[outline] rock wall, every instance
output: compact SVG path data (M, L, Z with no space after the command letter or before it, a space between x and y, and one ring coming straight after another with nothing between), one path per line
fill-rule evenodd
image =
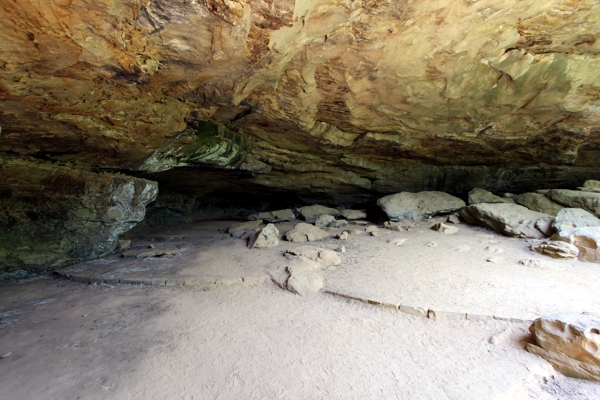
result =
M146 205L157 197L158 187L155 182L118 174L98 173L77 169L72 166L35 160L5 157L0 160L0 272L20 270L37 271L65 265L82 260L95 258L114 250L119 236L144 218Z

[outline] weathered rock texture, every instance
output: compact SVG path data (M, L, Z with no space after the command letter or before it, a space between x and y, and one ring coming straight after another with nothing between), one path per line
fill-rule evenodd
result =
M431 192L427 191L425 192L415 193L403 192L383 197L376 202L386 214L391 221L398 221L402 219L423 219L434 215L452 212L460 209L465 206L465 202L460 199L443 192Z
M549 215L533 211L516 204L500 204L483 203L466 207L460 211L461 217L467 222L473 224L477 224L506 235L514 237L529 238L535 238L540 239L548 236L547 230L552 222L553 218Z
M509 190L516 192L543 187L577 187L586 179L600 179L598 163L600 108L597 73L600 66L600 12L595 0L555 0L532 2L509 0L417 0L383 1L157 0L4 1L0 5L0 151L101 168L112 168L149 174L190 165L247 171L241 190L272 188L314 198L320 196L342 202L402 191L440 190L460 194L479 186L497 192ZM186 179L206 193L217 187L232 188L225 182L204 180L205 172L193 169ZM158 174L156 180L179 187L186 176L176 173L177 182Z
M533 322L529 329L534 336L535 344L528 344L527 348L530 352L540 355L548 361L559 371L571 376L600 382L600 316L595 314L575 314L555 315L539 318Z
M0 163L0 271L22 269L33 271L46 269L100 256L115 249L119 235L127 231L144 218L146 204L156 198L158 188L155 182L122 175L104 173L100 174L76 169L72 167L44 162L5 158Z
M600 228L596 227L582 227L560 232L552 237L553 240L563 241L575 245L579 250L579 257L585 261L596 262L600 262Z

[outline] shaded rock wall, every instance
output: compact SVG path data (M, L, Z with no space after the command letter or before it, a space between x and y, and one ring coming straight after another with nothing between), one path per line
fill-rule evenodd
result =
M6 157L0 160L0 272L23 269L31 271L37 271L97 257L114 250L119 235L130 229L144 218L146 205L155 199L158 191L156 182L117 174L97 173L76 169L71 166L33 160L25 160Z

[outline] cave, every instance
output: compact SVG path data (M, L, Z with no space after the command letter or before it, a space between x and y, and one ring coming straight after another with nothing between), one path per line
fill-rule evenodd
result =
M0 376L15 398L450 398L600 398L600 375L600 297L600 79L600 10L595 1L419 0L7 0L0 3ZM536 329L551 329L562 322L562 332L583 332L586 358L545 348ZM193 352L206 353L206 365L192 358ZM548 321L540 318L558 314L572 317ZM49 347L58 352L55 372ZM592 322L571 315L592 315Z

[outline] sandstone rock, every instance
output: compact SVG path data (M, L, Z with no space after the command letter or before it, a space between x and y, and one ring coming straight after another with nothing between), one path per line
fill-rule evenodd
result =
M359 210L353 210L347 209L342 211L341 212L341 216L342 216L348 220L358 220L367 218L367 214L363 211Z
M318 262L325 266L336 265L341 264L342 260L336 252L332 250L324 249L311 246L301 246L294 249L287 250L286 253L291 254L297 256L302 256L307 258Z
M571 230L559 232L550 239L554 240L561 241L575 245L579 250L579 258L586 261L595 262L600 262L600 228L596 227L584 227L582 228L576 228Z
M339 229L346 227L348 225L348 221L343 219L333 221L330 225L330 227L334 228Z
M118 250L122 250L121 251L129 249L131 245L131 240L118 240L118 244L117 246Z
M288 279L286 285L287 289L292 292L304 296L316 293L324 286L323 277L319 274L315 272L311 272L309 273L292 273Z
M596 180L586 180L584 183L583 187L579 187L578 189L585 192L600 192L600 181Z
M283 209L285 210L280 210L268 212L262 212L257 214L253 214L248 217L249 220L257 220L270 222L272 223L277 222L295 220L295 215L291 209Z
M510 198L505 198L497 196L490 192L484 189L476 188L471 190L468 194L468 204L470 205L484 203L514 203L514 200Z
M315 226L321 228L328 227L335 221L335 217L332 216L332 215L326 214L325 214L318 216L315 222Z
M108 173L97 173L68 166L35 160L4 157L0 162L0 239L0 271L19 269L37 271L61 266L102 256L111 252L116 248L119 236L133 227L144 218L147 204L156 198L158 191L157 183L143 179Z
M458 227L447 225L443 223L439 223L434 225L431 229L432 229L441 233L446 234L453 234L458 232Z
M461 223L460 219L458 215L452 215L447 218L446 222L455 224L459 224Z
M263 228L252 236L248 242L248 246L250 249L255 248L261 248L274 247L279 244L279 231L271 222Z
M409 220L401 220L396 222L388 221L385 222L384 225L385 228L397 231L407 231L414 227L415 226L414 222L413 222Z
M560 241L544 241L537 244L531 244L531 250L532 250L538 253L548 255L554 258L571 259L575 259L579 255L579 251L577 247L572 244Z
M299 242L320 240L324 238L329 236L329 233L321 229L310 224L304 223L299 223L291 230L285 234L285 238L289 241L294 242Z
M378 227L374 225L371 225L365 229L366 234L367 233L370 233L378 231Z
M557 215L552 225L553 229L557 232L559 232L582 227L600 227L600 219L597 218L592 214L580 208L563 208Z
M497 204L481 203L483 204L472 205L465 208L460 212L461 217L468 223L480 225L492 230L514 237L533 238L540 239L547 236L536 227L537 221L552 219L549 215L532 211L522 206L515 204Z
M404 244L407 240L408 239L404 239L398 238L396 239L391 239L387 241L388 243L393 245L396 246L400 246Z
M452 212L464 207L465 203L461 200L444 192L427 191L417 193L403 192L383 197L376 202L383 210L391 221L398 221L402 219L423 219L434 215Z
M241 238L245 233L250 232L254 232L262 228L263 224L261 219L253 221L235 224L228 229L228 233L233 237Z
M546 196L558 203L568 207L585 209L597 216L600 216L600 193L561 189L553 189L547 192Z
M124 258L136 258L141 259L141 258L164 257L170 257L180 255L181 251L177 248L171 247L166 247L164 248L157 248L135 249L126 251L122 254Z
M560 372L573 377L592 380L600 382L600 316L596 314L583 313L581 314L565 314L546 316L535 320L529 329L534 336L535 344L528 344L527 350L543 357L549 362Z
M341 240L347 240L348 238L348 232L346 231L342 232L341 234L337 235L337 238Z
M302 216L304 220L308 221L312 221L316 220L319 216L324 215L338 216L340 213L338 210L320 205L314 205L302 207L297 209L298 213Z
M516 203L526 207L531 210L555 216L564 206L561 205L553 201L544 194L540 193L532 193L524 193L515 197Z

